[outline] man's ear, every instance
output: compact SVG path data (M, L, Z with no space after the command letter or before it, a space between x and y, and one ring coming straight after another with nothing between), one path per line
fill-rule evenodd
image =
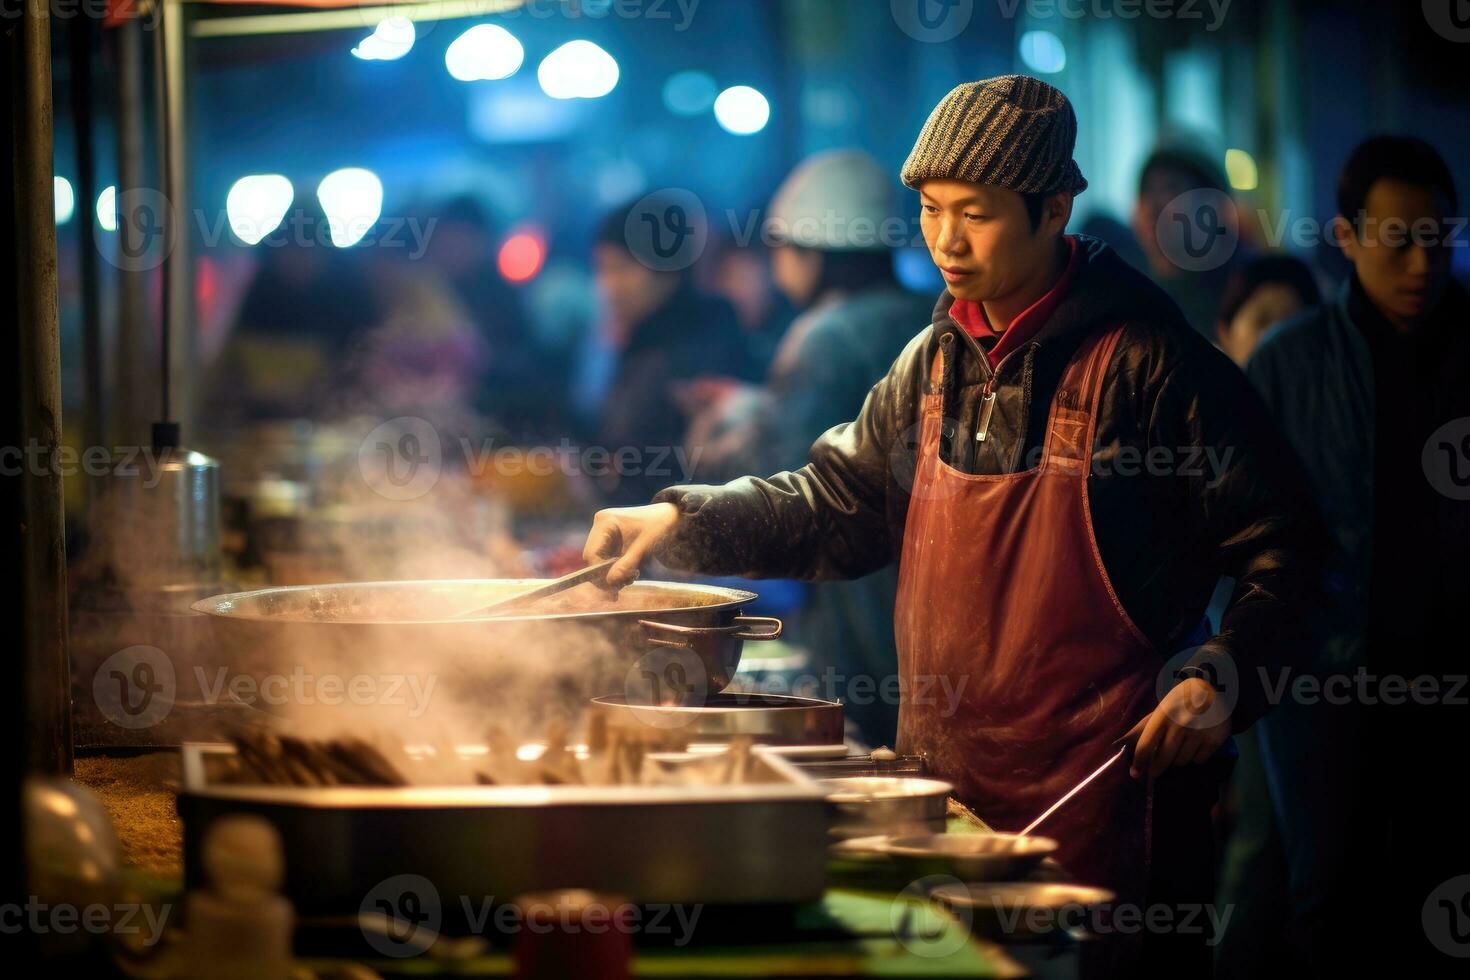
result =
M1043 223L1048 232L1059 233L1065 230L1072 212L1074 199L1073 195L1065 192L1058 192L1048 197L1043 204Z
M1348 260L1355 263L1359 243L1354 229L1351 222L1341 215L1337 215L1331 221L1331 234L1336 245L1341 249Z

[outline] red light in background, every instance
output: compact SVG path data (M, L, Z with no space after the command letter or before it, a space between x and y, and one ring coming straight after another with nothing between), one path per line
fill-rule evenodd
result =
M196 285L196 301L201 309L207 311L212 309L218 292L219 282L219 271L214 261L207 256L200 256L195 263Z
M540 272L545 259L545 243L539 235L533 232L520 232L510 236L500 248L497 262L500 273L509 281L518 283L530 280Z

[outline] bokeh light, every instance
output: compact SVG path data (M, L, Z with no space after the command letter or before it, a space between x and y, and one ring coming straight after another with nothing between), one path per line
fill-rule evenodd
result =
M117 190L115 185L109 185L100 192L96 205L96 214L99 225L104 231L115 232L117 228L117 207L116 202Z
M55 224L60 225L65 224L73 217L75 210L75 194L71 184L66 178L59 176L54 176L54 196Z
M747 135L758 132L766 126L770 115L769 101L757 90L748 86L733 86L722 91L714 102L714 113L721 127L732 134Z
M614 58L599 46L588 40L573 40L559 47L546 56L538 67L537 76L542 89L549 97L560 99L585 98L600 98L612 91L619 79L619 68Z
M497 80L509 77L519 71L524 59L524 48L516 37L503 27L492 24L480 24L470 28L452 42L445 53L445 64L451 75L461 81Z
M416 30L412 21L402 16L390 16L379 21L373 33L358 43L350 52L357 58L370 61L375 60L386 61L397 60L408 54L416 38Z
M691 70L674 74L665 83L662 94L665 105L673 114L684 116L694 116L709 110L713 104L718 93L718 87L713 77L703 71Z
M525 282L533 278L540 272L544 262L546 253L545 243L537 233L530 231L523 231L511 235L501 246L497 259L497 266L502 276L509 281L517 283Z
M1232 188L1244 191L1253 190L1258 187L1259 178L1257 165L1251 154L1244 150L1232 147L1226 151L1224 160L1227 177Z
M1040 74L1050 74L1062 71L1066 64L1066 54L1065 47L1060 37L1050 31L1040 30L1031 30L1023 33L1019 40L1019 54L1026 67Z
M331 241L335 246L344 248L356 244L380 217L383 198L383 187L378 177L370 171L362 168L343 168L328 174L318 186L317 196L327 220Z
M279 226L293 199L294 189L288 178L278 174L259 174L242 177L233 184L226 198L226 212L232 233L246 245L256 245Z

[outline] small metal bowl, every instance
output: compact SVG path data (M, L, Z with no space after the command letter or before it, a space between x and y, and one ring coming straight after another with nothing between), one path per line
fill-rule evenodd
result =
M1115 901L1115 893L1105 889L1077 884L1020 882L983 883L942 885L931 892L931 898L963 919L969 919L971 931L976 935L997 940L1011 940L1037 938L1055 933L1084 931L1091 922L1093 909Z
M915 875L948 874L968 882L990 882L1016 880L1024 876L1058 848L1057 841L1043 837L993 833L989 834L938 834L896 838L889 841L885 849L892 858Z
M862 776L833 778L820 780L827 793L830 836L839 839L883 834L908 836L942 832L946 822L947 800L954 787L945 781L912 777Z

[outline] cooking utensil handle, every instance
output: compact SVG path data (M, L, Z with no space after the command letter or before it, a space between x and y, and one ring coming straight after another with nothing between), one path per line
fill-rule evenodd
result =
M752 616L740 615L735 617L734 623L744 627L764 625L769 629L764 632L750 632L747 628L731 634L741 640L773 640L779 638L784 630L784 623L779 618L764 616Z
M778 638L785 628L781 620L773 617L740 615L735 617L730 623L717 626L691 626L648 620L638 620L648 633L648 641L654 645L689 649L697 639L719 636L724 636L742 640L769 640ZM768 627L765 632L751 632L747 628L754 625L762 625ZM658 633L670 634L662 636Z
M722 627L692 627L652 620L639 620L639 624L645 629L647 641L651 644L657 646L687 649L692 649L697 638L726 633L729 629Z
M1039 816L1018 833L1018 836L1026 836L1072 798L1092 782L1116 762L1127 754L1129 746L1125 745L1094 771L1073 787Z
M467 618L471 616L483 616L492 612L503 614L508 610L552 596L579 585L590 582L606 588L607 573L618 559L614 558L594 563L571 573L561 576L525 592L493 602L459 614L454 618Z

